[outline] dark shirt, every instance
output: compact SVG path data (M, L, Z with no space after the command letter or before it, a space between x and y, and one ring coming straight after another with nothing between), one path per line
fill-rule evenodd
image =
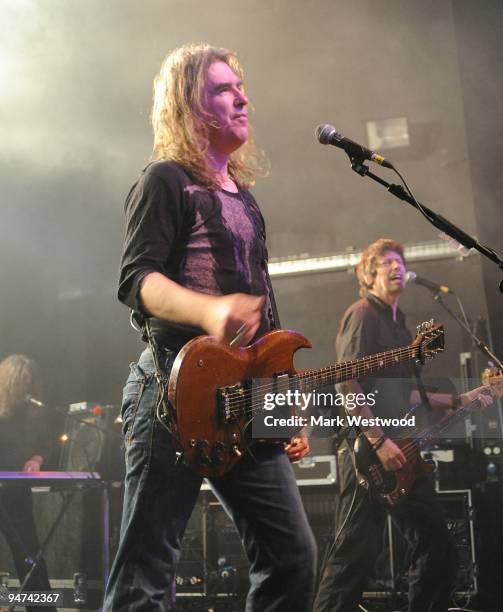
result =
M47 418L40 414L40 410L24 406L20 406L10 418L0 418L0 470L15 471L22 471L24 464L34 455L40 455L47 463L51 450L51 443Z
M265 224L259 208L250 191L242 190L235 194L223 190L214 192L197 183L179 164L169 161L161 161L148 165L126 199L126 233L121 264L118 296L121 301L136 311L145 314L139 294L142 280L150 273L157 271L186 288L212 295L225 295L238 292L266 296L261 322L256 338L262 335L278 324L267 266L268 257L265 242ZM201 329L152 317L151 326L154 334L163 345L173 348L179 348L190 339L205 332Z
M398 308L395 322L391 307L372 294L356 302L349 307L341 320L336 340L336 354L337 362L355 359L410 344L413 338L406 326L404 313ZM380 417L403 417L409 410L409 399L411 390L416 387L414 367L410 361L405 361L389 367L375 375L363 377L358 380L365 393L371 393L377 390L375 406L371 407L374 414Z

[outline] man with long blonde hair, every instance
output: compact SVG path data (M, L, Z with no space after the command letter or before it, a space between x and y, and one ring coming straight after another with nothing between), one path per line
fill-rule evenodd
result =
M148 165L126 200L126 232L119 283L119 300L148 320L163 378L168 377L179 349L197 335L208 334L225 344L233 340L244 346L280 324L268 273L264 221L256 202L248 189L253 183L258 157L250 139L247 96L244 90L242 69L235 55L228 50L202 45L185 45L167 56L155 81L152 120L154 135L154 162ZM108 583L104 607L105 611L147 610L151 612L172 609L175 572L183 534L199 492L202 479L177 459L175 441L156 417L157 390L153 348L145 350L133 366L124 391L122 411L125 438L127 472L120 544ZM308 612L312 601L316 549L289 461L303 456L309 448L298 438L291 443L288 457L282 446L271 443L256 444L253 455L245 454L233 469L220 478L211 479L212 488L234 520L250 562L250 588L245 609L249 612Z

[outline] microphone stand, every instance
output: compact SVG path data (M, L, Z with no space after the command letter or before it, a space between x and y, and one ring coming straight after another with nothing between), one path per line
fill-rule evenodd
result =
M503 370L503 363L488 347L482 340L478 338L475 334L457 314L444 302L440 293L431 292L434 300L441 305L446 312L457 322L459 326L469 334L474 344L484 356L485 356L495 364L497 365L500 370Z
M391 184L382 179L370 171L368 166L363 163L363 159L350 156L351 166L354 171L363 177L367 176L386 188L390 193L399 199L405 201L424 214L430 223L445 233L468 249L475 249L489 259L497 264L499 268L503 271L503 259L497 252L486 246L481 244L474 238L466 233L448 220L433 211L426 206L412 198L409 195L401 185ZM503 292L503 279L499 285L500 292Z

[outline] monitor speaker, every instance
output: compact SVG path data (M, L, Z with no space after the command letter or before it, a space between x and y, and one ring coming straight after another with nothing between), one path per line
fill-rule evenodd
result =
M98 404L81 403L71 405L66 419L65 430L68 439L62 448L60 460L60 470L74 472L99 472L103 479L121 481L124 477L124 463L122 447L121 424L117 409L113 406L109 405L102 406Z

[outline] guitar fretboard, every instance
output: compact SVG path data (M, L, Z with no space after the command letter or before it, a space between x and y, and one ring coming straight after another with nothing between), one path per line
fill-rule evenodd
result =
M438 437L453 426L463 420L473 411L481 407L481 402L476 399L452 413L444 416L440 420L424 430L415 438L419 448L422 448Z
M402 347L362 358L333 365L317 370L308 370L300 373L292 377L291 381L293 386L302 391L311 391L326 384L333 384L368 375L404 361L412 360L418 357L419 347L414 345L412 346Z

